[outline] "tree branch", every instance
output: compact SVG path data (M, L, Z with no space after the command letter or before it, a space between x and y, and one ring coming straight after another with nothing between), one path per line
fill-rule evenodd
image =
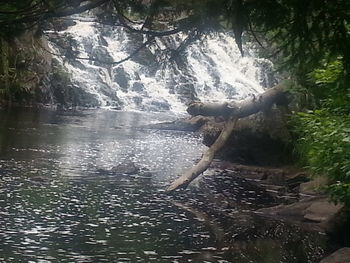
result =
M216 153L223 147L230 137L235 127L237 120L240 118L246 117L253 114L271 107L274 104L281 104L286 101L285 94L286 83L282 81L282 83L274 87L255 97L246 99L242 102L236 103L213 104L195 103L191 104L187 110L189 114L193 115L216 116L221 115L227 117L228 119L218 138L204 154L199 162L177 179L167 188L166 192L172 192L179 188L186 188L190 182L196 178L209 167Z
M73 56L74 59L80 60L84 60L93 61L101 63L108 65L117 65L122 63L132 58L138 54L138 53L155 39L156 38L152 37L145 42L135 50L128 56L118 61L114 61L110 62L104 61L97 59L85 57ZM48 53L55 56L67 58L68 57L51 51L42 46L41 47L42 49Z

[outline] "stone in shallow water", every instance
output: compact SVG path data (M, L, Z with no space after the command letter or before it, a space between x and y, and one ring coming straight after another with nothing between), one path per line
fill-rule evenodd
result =
M111 172L117 174L135 174L139 172L140 170L141 169L134 164L135 163L129 162L125 162L127 163L123 163L116 166L111 169Z

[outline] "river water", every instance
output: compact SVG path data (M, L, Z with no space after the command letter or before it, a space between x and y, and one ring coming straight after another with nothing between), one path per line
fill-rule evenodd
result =
M221 217L217 214L192 207L186 201L190 200L192 205L205 203L190 190L177 197L164 194L164 189L178 174L200 157L203 147L199 135L189 133L151 130L136 128L144 124L176 118L168 115L104 110L93 110L77 112L61 112L46 110L18 109L0 112L0 262L244 262L289 263L318 262L324 253L327 243L325 236L317 233L306 232L296 227L287 226L280 222L256 218L245 211L235 209L228 211L229 217ZM134 165L139 168L134 174L121 174L112 169L120 164L129 167Z

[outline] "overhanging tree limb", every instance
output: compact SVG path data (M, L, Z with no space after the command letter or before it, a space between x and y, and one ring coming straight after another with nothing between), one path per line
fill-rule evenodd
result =
M263 93L252 98L251 97L241 102L235 103L213 104L195 103L191 104L187 110L192 115L217 116L221 115L226 117L228 120L225 125L219 136L214 143L203 155L200 161L176 180L168 187L167 192L172 192L179 188L186 188L190 182L191 182L209 167L216 153L223 147L230 137L238 119L251 115L269 108L274 104L285 104L286 102L285 94L286 84L284 82L270 89L269 89Z

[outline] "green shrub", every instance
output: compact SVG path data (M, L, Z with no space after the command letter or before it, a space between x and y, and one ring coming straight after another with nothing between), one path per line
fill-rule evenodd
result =
M335 115L324 110L317 110L309 113L297 113L294 117L294 129L298 136L296 144L296 148L304 165L315 174L324 175L330 179L330 185L328 189L334 200L344 202L350 205L350 117L339 115Z
M312 88L314 96L319 100L318 108L311 111L296 113L292 118L293 129L297 137L295 145L301 161L305 167L315 174L327 176L330 183L326 190L329 192L334 201L344 203L350 206L350 103L349 84L345 77L342 65L339 59L328 63L322 68L314 70L310 75L310 80L314 85Z

